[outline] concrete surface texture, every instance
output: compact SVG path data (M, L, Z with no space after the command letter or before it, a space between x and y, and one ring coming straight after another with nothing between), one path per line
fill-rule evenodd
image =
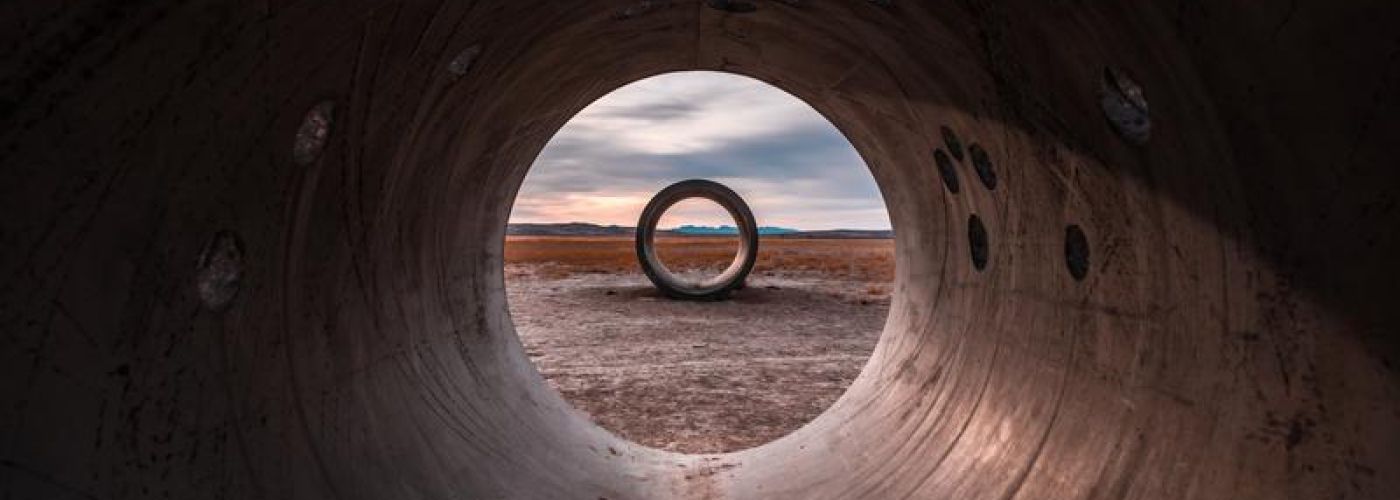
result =
M694 1L18 1L0 6L0 395L0 489L6 498L1113 498L1382 499L1400 492L1396 172L1400 2L1338 2L752 1L752 12ZM690 457L627 444L575 415L530 366L505 312L500 254L508 208L528 165L552 133L592 99L637 78L680 69L724 70L763 79L808 101L851 138L882 188L897 235L898 274L888 322L872 359L847 393L816 421L773 443L734 454ZM987 190L965 159L954 163L960 193L944 190L933 151L945 147L941 126L985 151L997 183ZM1137 82L1151 125L1138 126L1133 95L1105 96L1110 74ZM969 244L971 215L981 220L981 244ZM1073 224L1088 246L1065 242Z

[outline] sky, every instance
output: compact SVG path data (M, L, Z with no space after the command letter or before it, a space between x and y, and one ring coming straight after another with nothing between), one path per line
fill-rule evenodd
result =
M890 229L887 213L872 175L857 153L836 128L806 103L772 86L747 77L717 72L682 72L659 75L624 86L594 102L570 120L547 144L527 174L509 219L514 223L584 222L633 226L649 198L666 186L685 179L704 178L725 184L745 199L761 225L809 230L828 229ZM726 212L708 200L691 200L674 206L659 223L664 229L682 225L734 225Z

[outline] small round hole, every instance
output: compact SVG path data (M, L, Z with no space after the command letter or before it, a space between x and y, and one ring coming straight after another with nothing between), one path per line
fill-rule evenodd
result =
M1072 277L1076 280L1082 281L1087 275L1090 264L1090 249L1085 234L1078 225L1069 225L1066 230L1064 253L1067 267Z
M293 158L296 163L303 165L308 165L316 161L321 154L329 137L335 105L330 101L322 101L310 109L306 114L302 123L297 131L293 148Z
M952 194L957 194L960 190L960 185L958 177L952 161L947 154L943 150L939 149L934 152L937 168L944 184L947 190Z
M989 249L988 236L985 228L980 218L976 215L970 215L968 221L968 232L969 246L972 262L975 268L979 271L984 270L987 264L989 256Z
M964 157L963 145L958 137L949 127L943 126L941 129L941 135L946 147L953 158L962 161Z
M969 148L969 153L976 173L984 186L989 190L995 190L998 183L998 180L987 152L979 144L972 144Z
M734 0L707 0L707 4L711 7L715 9L733 13L747 13L757 11L757 6L750 2Z

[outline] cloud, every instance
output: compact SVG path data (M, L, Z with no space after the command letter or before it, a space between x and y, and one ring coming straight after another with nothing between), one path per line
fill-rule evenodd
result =
M527 175L512 213L512 222L559 222L578 221L631 225L652 194L675 181L703 177L724 183L743 195L763 224L813 229L890 227L880 194L865 164L836 128L799 99L766 84L746 77L716 72L669 73L637 82L606 95L575 116L545 147ZM721 211L677 208L665 219L701 224L728 223Z

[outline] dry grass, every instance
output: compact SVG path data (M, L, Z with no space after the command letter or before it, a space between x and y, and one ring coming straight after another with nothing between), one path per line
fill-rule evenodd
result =
M862 239L808 239L762 238L754 273L762 275L819 275L824 278L871 282L868 294L877 295L887 291L882 283L892 282L894 273L894 246L892 240ZM505 259L507 264L528 264L544 277L559 278L586 273L640 273L632 237L513 236L506 240ZM677 270L719 270L729 263L737 249L737 239L733 237L659 237L656 251L668 267Z

